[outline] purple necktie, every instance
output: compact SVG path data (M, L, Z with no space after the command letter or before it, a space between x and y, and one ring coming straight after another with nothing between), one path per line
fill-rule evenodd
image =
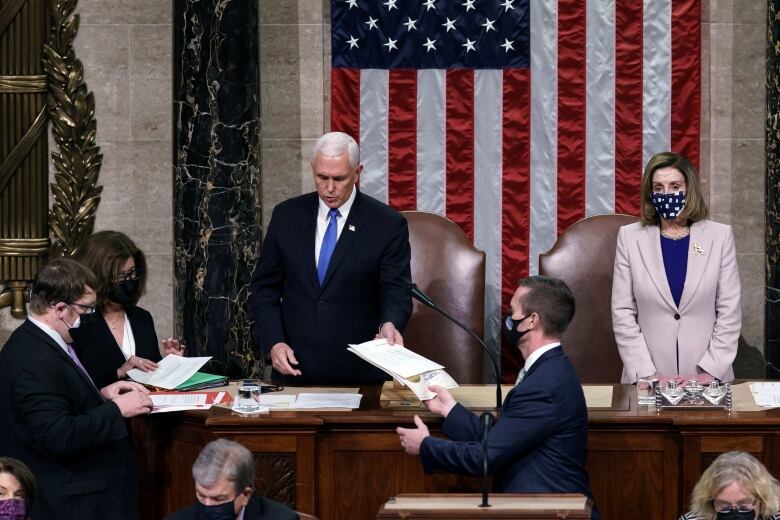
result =
M70 357L86 376L94 386L94 383L82 364L79 359L76 353L71 344L67 344L67 352Z

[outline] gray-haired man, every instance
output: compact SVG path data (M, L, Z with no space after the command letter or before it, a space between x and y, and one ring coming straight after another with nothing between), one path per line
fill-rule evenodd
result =
M206 445L193 465L192 472L195 483L195 491L198 502L194 505L181 510L167 518L171 520L298 520L298 515L293 510L281 504L260 496L253 496L255 471L254 460L251 452L241 444L224 439L219 439Z

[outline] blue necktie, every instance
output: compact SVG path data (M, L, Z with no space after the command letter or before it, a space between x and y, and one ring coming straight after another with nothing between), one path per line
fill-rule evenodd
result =
M333 252L338 238L337 227L338 225L337 220L340 216L338 209L330 209L328 214L329 218L329 222L325 232L318 259L317 270L319 282L322 284Z

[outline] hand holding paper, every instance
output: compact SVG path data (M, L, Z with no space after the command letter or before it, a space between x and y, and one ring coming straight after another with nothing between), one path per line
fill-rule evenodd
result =
M160 361L156 370L152 372L146 372L136 369L128 370L128 376L135 381L144 384L167 389L173 389L180 385L195 374L212 357L194 357L170 356L165 357Z

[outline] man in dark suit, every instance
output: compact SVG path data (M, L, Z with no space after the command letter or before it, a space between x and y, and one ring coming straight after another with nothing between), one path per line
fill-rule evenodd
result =
M29 318L13 333L0 352L0 417L4 418L0 432L0 455L14 457L28 465L38 481L39 491L33 506L32 519L77 519L94 518L133 519L138 518L137 472L124 418L150 412L152 405L147 390L134 382L120 382L98 389L87 374L72 347L70 330L79 326L81 315L95 311L94 275L86 268L71 259L57 259L41 269L33 282Z
M275 207L251 285L250 311L255 339L264 353L271 353L275 379L288 383L317 384L367 384L387 380L386 374L347 351L348 344L384 337L392 344L402 344L401 332L411 313L411 301L406 291L406 283L410 278L410 250L406 220L396 211L359 191L356 185L362 170L357 143L348 134L333 132L320 137L315 147L312 169L317 191L284 201Z
M522 279L510 302L511 312L504 320L504 333L509 343L518 346L526 362L518 377L518 382L506 397L498 419L488 436L488 469L494 476L494 488L499 492L544 493L581 493L592 498L586 469L587 441L587 411L583 391L574 368L562 350L560 339L574 315L575 303L570 289L560 280L538 276ZM425 424L415 415L415 429L398 428L401 444L409 454L420 455L425 473L450 472L482 475L483 454L481 442L482 429L477 416L458 403L445 388L431 387L438 395L425 403L429 410L444 417L442 432L452 440L431 437ZM594 508L593 518L599 518Z
M254 457L247 448L236 442L225 439L218 439L207 444L201 452L192 467L197 503L173 514L166 520L298 520L297 513L285 505L260 496L253 496L255 473Z

